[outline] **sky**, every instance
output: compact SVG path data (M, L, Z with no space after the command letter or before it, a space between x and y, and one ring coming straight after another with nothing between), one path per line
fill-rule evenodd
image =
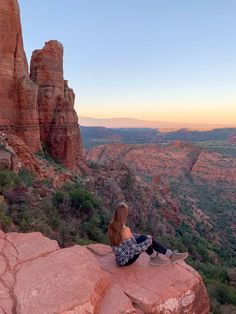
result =
M75 108L79 116L100 118L127 117L157 121L236 124L236 0L39 0L19 0L21 12L25 50L29 61L33 50L42 48L45 42L51 39L59 40L64 46L64 75L76 94Z

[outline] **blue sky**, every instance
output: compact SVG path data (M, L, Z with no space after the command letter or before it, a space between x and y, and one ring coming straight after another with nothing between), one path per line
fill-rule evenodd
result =
M65 77L76 94L76 110L80 116L105 117L131 117L151 120L189 122L236 123L236 0L228 0L121 0L19 0L21 9L25 49L29 60L33 50L43 47L45 41L56 39L64 44L64 67Z

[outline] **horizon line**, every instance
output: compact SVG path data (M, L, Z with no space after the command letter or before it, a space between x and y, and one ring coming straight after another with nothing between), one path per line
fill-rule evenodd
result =
M228 123L218 122L220 123L214 122L216 123L208 122L210 123L202 122L188 122L180 121L182 122L170 121L165 121L151 120L138 118L130 117L111 117L107 118L103 117L97 117L99 118L88 116L80 116L77 118L81 119L85 119L102 120L118 120L127 119L131 120L147 122L152 123L162 123L181 124L185 124L194 125L192 124L199 125L213 125L211 126L217 125L221 125L236 126L236 123Z

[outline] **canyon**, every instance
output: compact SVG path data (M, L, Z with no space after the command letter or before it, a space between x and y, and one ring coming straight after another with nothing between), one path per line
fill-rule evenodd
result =
M195 178L200 178L212 182L222 180L231 183L236 183L236 159L228 157L218 153L205 151L200 149L194 145L178 141L173 142L175 143L159 144L146 144L138 145L116 144L102 145L94 148L87 151L86 157L88 161L94 162L102 164L108 161L118 161L123 162L131 169L132 169L143 178L148 175L153 177L157 176L165 178L169 176L178 178L187 173Z
M236 197L234 186L236 179L236 159L216 152L211 152L201 149L193 144L176 141L174 143L160 144L110 144L98 146L86 151L86 161L97 170L98 174L99 189L95 189L98 195L106 195L106 190L110 190L107 202L108 207L114 205L108 200L116 199L120 200L126 199L130 205L133 220L140 218L145 223L151 224L160 235L174 235L177 228L186 223L195 231L199 222L204 230L204 236L210 241L230 241L234 242L236 225L234 213ZM222 218L228 224L227 232L222 231ZM108 189L108 183L113 182L113 188ZM119 192L119 187L123 192L128 189L128 194ZM224 210L225 205L228 201L228 208ZM123 173L123 185L120 181Z
M124 200L128 203L132 220L129 225L134 229L152 233L163 239L170 240L169 244L179 244L181 249L189 248L192 259L204 261L205 256L214 264L223 258L219 253L223 244L227 243L228 256L233 255L236 226L233 204L236 200L234 185L236 181L236 159L216 152L207 151L192 144L180 141L164 144L110 144L84 150L74 104L75 95L63 76L63 45L55 40L47 41L43 48L33 51L29 70L24 50L18 0L2 0L0 10L0 105L0 168L1 172L0 225L4 232L0 230L0 296L2 313L97 313L101 314L156 313L193 313L200 314L209 313L209 301L202 278L193 268L183 262L160 269L148 266L148 258L144 253L135 264L123 269L116 266L110 247L102 243L81 245L75 243L103 240L111 213L117 203ZM187 244L179 243L180 236L188 239ZM208 194L212 197L204 203L199 202ZM223 201L207 205L217 197ZM228 141L234 143L236 137L232 134ZM227 207L224 211L223 204L227 200ZM196 247L198 243L207 247ZM38 230L49 237L43 236ZM204 241L210 243L208 247Z

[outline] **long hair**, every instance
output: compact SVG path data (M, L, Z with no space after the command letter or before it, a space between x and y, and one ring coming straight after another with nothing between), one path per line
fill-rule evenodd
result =
M122 230L127 218L128 214L128 206L124 203L123 202L118 204L115 210L112 221L110 222L108 230L108 234L111 245L118 246L121 241L122 235Z

